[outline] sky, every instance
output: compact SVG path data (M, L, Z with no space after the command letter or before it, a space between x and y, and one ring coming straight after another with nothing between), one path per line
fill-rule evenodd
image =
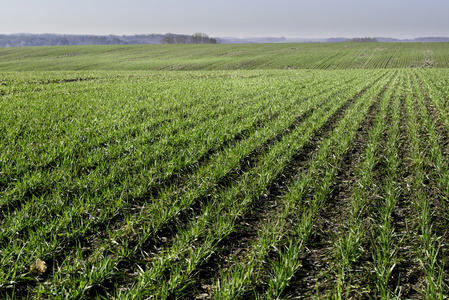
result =
M449 36L449 0L284 0L126 0L0 0L0 34L25 33L41 33L122 35L161 33L191 34L202 31L212 37L292 37L303 38L354 37L381 37L410 38L430 36Z

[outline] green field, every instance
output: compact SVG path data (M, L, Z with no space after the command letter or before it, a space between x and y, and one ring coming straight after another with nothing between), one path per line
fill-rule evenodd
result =
M330 43L328 44L233 44L211 45L178 45L78 46L6 48L0 48L0 71L46 71L93 70L121 71L130 70L134 71L143 70L235 70L280 69L325 69L329 70L340 69L413 68L429 67L438 68L449 68L449 43Z
M448 299L449 139L449 43L340 43L334 44L162 45L0 48L0 299L395 299Z

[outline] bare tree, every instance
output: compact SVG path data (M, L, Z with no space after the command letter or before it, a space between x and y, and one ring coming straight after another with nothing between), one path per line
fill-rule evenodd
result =
M175 42L174 38L172 37L174 36L168 35L166 36L165 36L162 42L164 44L174 44Z
M192 35L191 40L193 44L208 44L210 39L207 34L203 33L196 33Z
M184 35L180 35L176 36L175 40L176 44L187 44L188 42L188 37Z

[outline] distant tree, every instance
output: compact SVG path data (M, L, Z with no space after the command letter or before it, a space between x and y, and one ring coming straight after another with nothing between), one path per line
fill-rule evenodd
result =
M196 33L191 36L191 43L194 44L200 44L202 43L203 35L205 34L201 33Z
M210 40L210 39L207 34L203 33L194 33L191 38L191 42L194 44L208 44Z
M168 35L167 36L166 35L162 41L163 44L173 44L175 43L175 39L172 37L174 36Z
M375 38L367 37L363 38L354 38L345 40L345 42L378 42Z
M190 39L192 44L217 44L218 42L216 39L212 38L210 38L207 34L203 33L196 33L192 35Z
M175 40L176 44L187 44L188 42L188 37L184 35L180 35L176 36Z

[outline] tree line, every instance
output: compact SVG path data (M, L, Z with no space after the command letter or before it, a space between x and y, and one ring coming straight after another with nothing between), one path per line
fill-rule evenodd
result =
M207 34L203 33L196 33L191 36L185 35L181 35L169 34L163 39L162 43L167 44L217 44L218 42L215 38L210 38Z
M141 44L160 44L164 43L169 44L216 44L220 42L216 39L212 38L203 33L196 33L190 36L188 35L168 34L126 35L122 36L112 35L105 36L97 35L75 35L53 34L17 34L5 35L0 34L0 47L12 47L35 46L60 46L83 45L118 45Z
M354 38L345 40L345 42L379 42L375 39L377 38L365 37L363 38Z

